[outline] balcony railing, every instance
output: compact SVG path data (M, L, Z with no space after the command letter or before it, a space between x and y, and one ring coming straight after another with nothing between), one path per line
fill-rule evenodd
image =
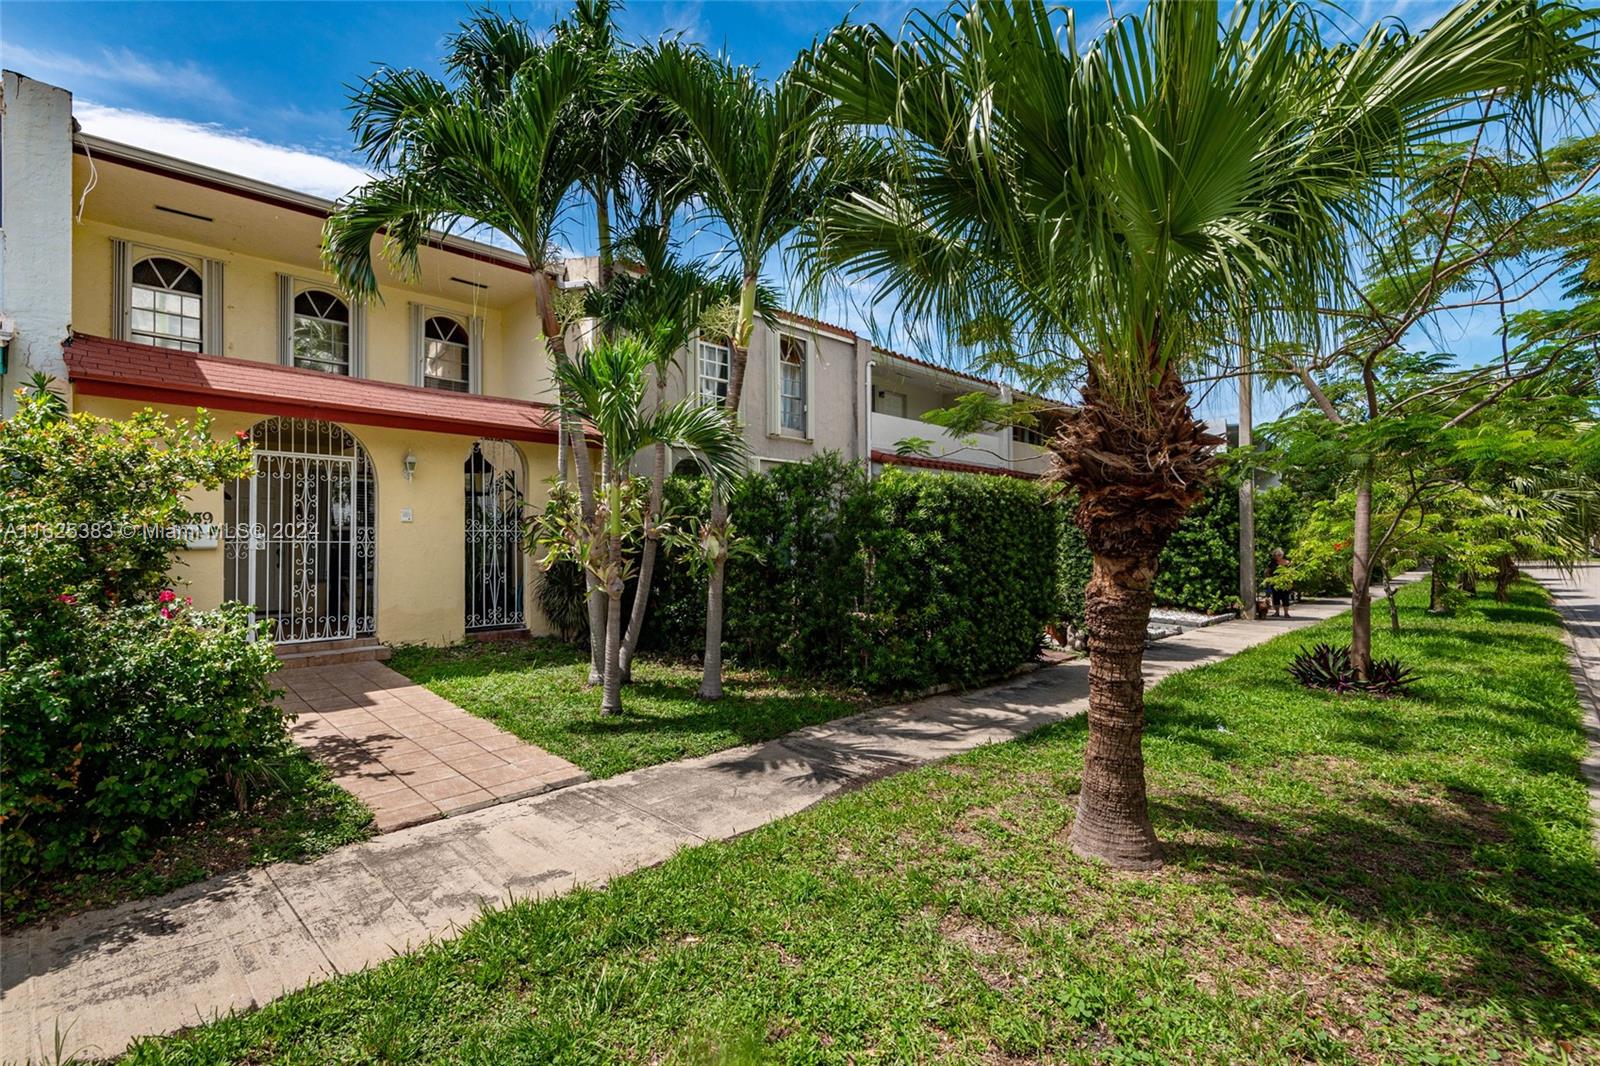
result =
M1022 469L1025 465L1008 461L1012 443L1008 432L981 433L959 438L940 427L920 420L877 412L871 414L871 442L873 449L894 452L902 441L914 438L929 442L926 451L917 453L934 458L999 468ZM1019 443L1016 453L1018 458L1037 451Z

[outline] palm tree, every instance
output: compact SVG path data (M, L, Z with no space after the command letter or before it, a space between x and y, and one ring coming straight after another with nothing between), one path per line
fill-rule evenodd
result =
M1080 493L1076 517L1094 557L1086 604L1090 659L1089 737L1071 844L1076 853L1128 868L1156 868L1162 859L1148 813L1142 755L1144 718L1142 657L1159 551L1208 481L1218 442L1192 414L1182 372L1219 349L1223 336L1311 335L1317 308L1348 279L1352 237L1393 207L1387 195L1404 181L1422 143L1450 135L1464 106L1490 100L1511 119L1536 120L1546 79L1588 61L1573 11L1556 5L1467 0L1418 36L1387 20L1358 42L1326 41L1323 15L1290 0L1244 0L1221 25L1216 2L1153 0L1144 16L1116 18L1097 39L1080 43L1070 11L1054 21L1042 0L984 1L942 16L912 15L900 39L876 26L840 28L817 47L806 81L836 98L842 119L883 137L892 151L876 189L834 202L800 244L815 269L875 277L904 319L937 321L952 336L987 337L1025 355L1017 369L1054 384L1081 374L1079 399L1054 442L1060 476Z
M595 62L567 35L542 44L522 21L485 10L473 16L450 38L445 66L449 84L417 70L383 68L366 79L353 98L352 130L369 166L380 175L341 202L325 224L323 256L328 267L356 299L377 296L372 246L381 235L384 257L405 276L416 274L419 251L430 231L463 223L490 227L507 236L526 257L547 353L557 367L566 359L565 329L551 287L547 263L564 202L585 172L587 146L577 142L571 117L594 75ZM593 517L595 506L592 466L581 428L562 416L560 467L565 474L569 446L585 516ZM591 581L591 642L601 643L602 593ZM592 679L599 680L597 651Z
M606 336L624 333L642 339L654 353L655 408L664 406L668 373L681 352L689 347L697 331L705 333L729 317L725 312L738 303L742 283L737 275L715 274L702 262L681 260L669 249L658 221L651 216L644 218L629 239L618 244L644 268L641 274L618 273L607 287L591 291L585 312L599 322ZM649 496L644 515L644 537L632 611L622 642L621 665L623 684L631 681L631 665L644 625L660 539L659 525L667 470L667 444L656 443ZM763 285L757 293L757 315L770 323L777 310L776 294Z
M770 85L759 80L751 69L669 39L642 57L635 75L642 90L658 95L688 132L666 155L706 209L722 223L740 275L740 297L732 337L726 407L730 421L737 425L763 262L831 196L847 188L854 172L856 153L829 121L828 98L789 72ZM708 541L713 544L708 590L704 668L699 694L704 699L721 698L721 646L728 509L721 494L713 496Z
M575 418L588 419L604 444L603 484L605 497L591 543L604 546L603 558L588 564L601 580L608 598L601 713L612 714L621 712L621 606L627 572L622 547L625 528L623 489L631 462L638 453L657 444L688 450L715 487L724 491L743 472L748 456L743 438L718 408L693 398L645 412L646 372L657 364L664 338L625 337L617 339L602 338L590 350L556 368L566 409Z

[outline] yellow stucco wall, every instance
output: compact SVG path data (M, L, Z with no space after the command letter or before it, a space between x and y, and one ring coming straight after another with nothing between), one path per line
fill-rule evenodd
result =
M377 638L390 643L450 643L463 639L465 631L465 552L463 472L474 438L404 429L343 424L367 450L376 484L375 529L377 548ZM218 605L224 596L225 541L219 548L183 551L173 571L174 579L201 609ZM556 451L553 445L518 443L529 476L525 494L535 507L547 494L546 480L555 474ZM94 396L73 396L74 407L102 417L121 418L150 405ZM214 435L222 437L250 429L262 415L212 410ZM531 559L525 560L529 629L538 634L550 629L532 602L539 575ZM210 511L220 523L224 514L222 491L197 491L190 500L191 510ZM174 418L194 418L194 408L153 405ZM403 475L403 459L409 450L417 459L414 477L408 482ZM402 521L402 511L410 510L412 521Z
M224 263L224 354L233 357L276 363L278 349L277 274L282 273L307 281L323 281L336 292L332 278L306 267L213 248L180 239L87 220L73 228L73 329L100 336L113 336L112 239L124 239L136 245L218 259ZM385 286L382 298L367 309L366 378L410 385L411 381L410 303L483 319L483 393L542 400L551 390L537 318L531 314L531 296L508 312L402 286Z

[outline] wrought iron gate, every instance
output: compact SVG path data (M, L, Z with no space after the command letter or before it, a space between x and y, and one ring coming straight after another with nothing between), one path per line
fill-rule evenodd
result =
M258 423L251 432L255 461L254 477L236 482L225 493L226 549L225 596L252 604L257 618L271 620L273 639L280 644L362 637L374 633L374 481L366 451L344 428L328 422L281 418Z
M475 442L465 465L466 629L472 630L523 626L525 620L523 579L522 516L524 499L521 491L522 461L515 447L506 441L486 439Z

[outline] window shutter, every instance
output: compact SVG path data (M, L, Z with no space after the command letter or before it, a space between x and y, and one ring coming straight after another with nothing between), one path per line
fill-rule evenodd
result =
M411 385L422 386L424 381L423 364L423 353L424 349L423 336L424 310L420 305L413 303L408 305L410 314L410 343Z
M816 428L813 423L815 374L820 358L816 353L817 344L809 339L805 348L805 355L802 368L804 387L804 399L803 418L804 436L809 440L814 440L816 436Z
M763 365L766 375L766 421L768 434L776 436L782 433L781 408L781 380L782 376L781 357L782 346L780 334L758 327L752 334L752 343L758 334L765 346Z
M224 320L225 295L223 281L223 262L206 258L203 263L203 290L202 351L207 354L225 355Z
M280 273L276 275L277 287L278 349L278 357L280 365L291 366L293 361L293 314L294 282L289 275Z
M482 378L483 318L474 316L468 322L469 343L468 392L479 395L484 392Z
M350 312L350 376L355 377L366 377L367 317L367 309L365 304L347 300Z
M128 241L112 238L112 287L111 336L118 340L128 340L130 333L129 313L131 288L131 256Z

